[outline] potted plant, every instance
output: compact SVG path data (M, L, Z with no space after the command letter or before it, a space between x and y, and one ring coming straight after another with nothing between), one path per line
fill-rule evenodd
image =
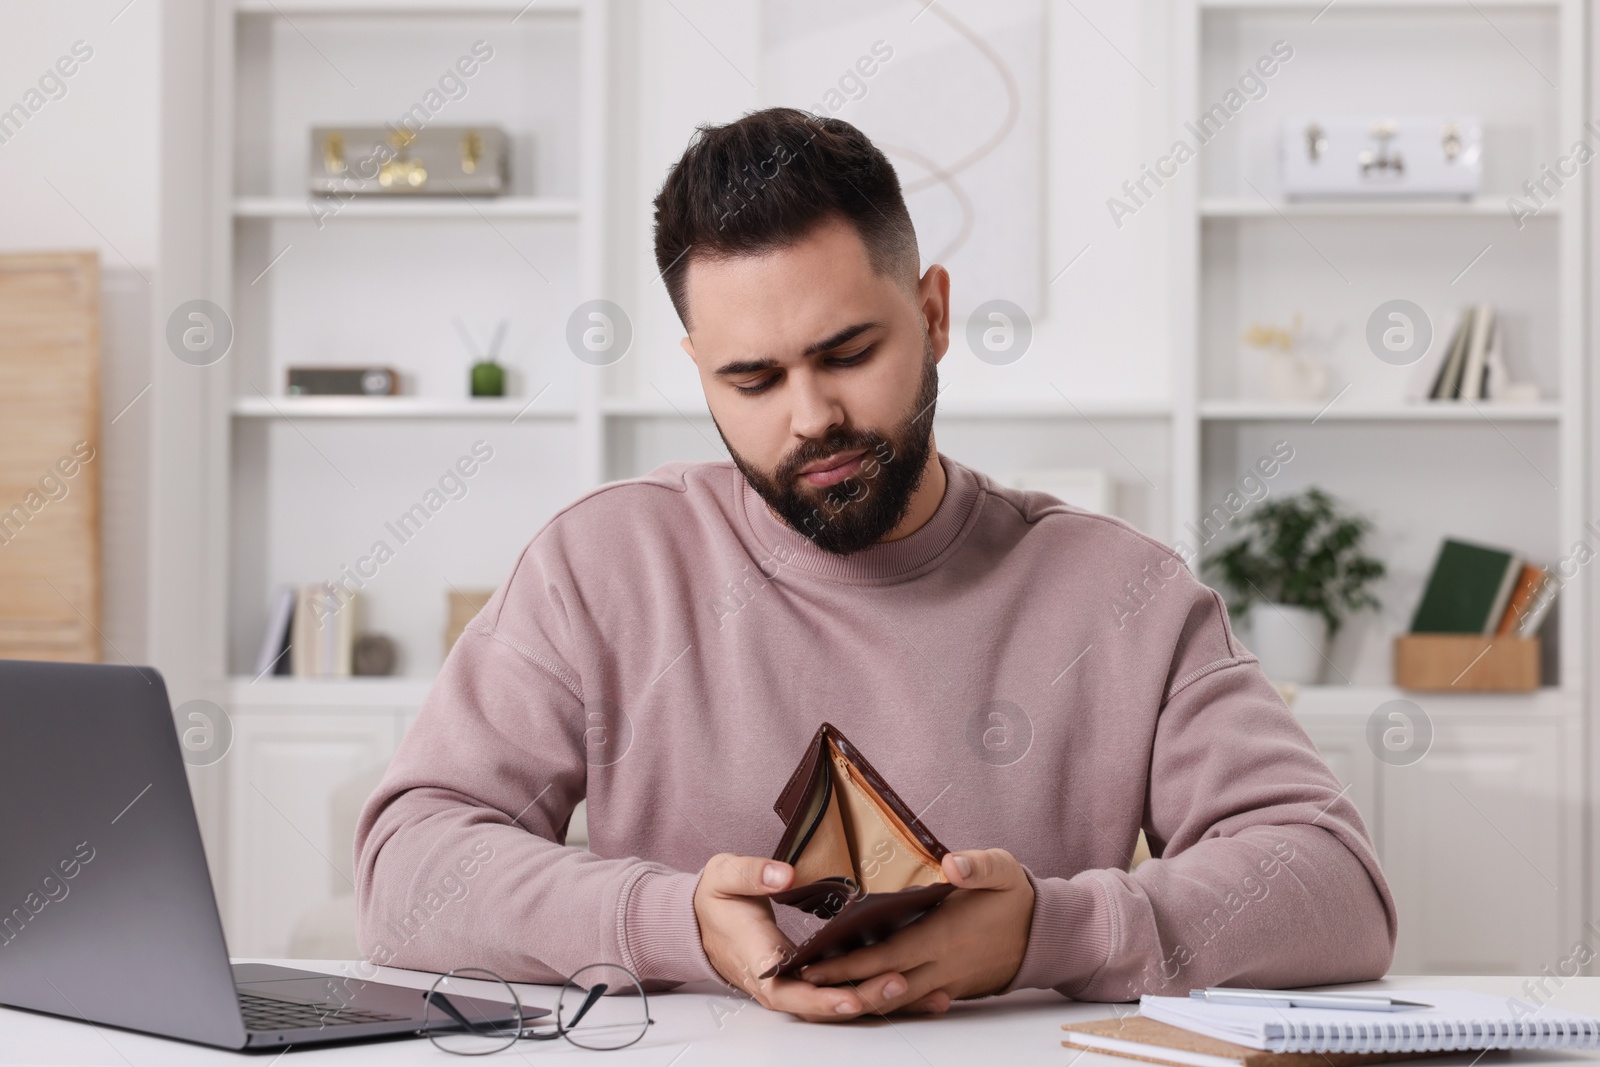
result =
M1203 571L1215 576L1232 615L1248 626L1249 646L1273 681L1313 685L1320 679L1329 642L1350 613L1381 606L1370 587L1387 573L1384 564L1362 551L1373 524L1365 518L1342 513L1331 496L1313 486L1302 494L1260 502L1241 523L1241 534L1225 548L1205 560Z
M505 395L505 371L503 366L497 362L498 353L505 336L507 321L501 319L487 353L480 353L474 340L458 316L453 321L468 350L473 356L475 361L471 366L469 374L469 394L473 397L501 397Z

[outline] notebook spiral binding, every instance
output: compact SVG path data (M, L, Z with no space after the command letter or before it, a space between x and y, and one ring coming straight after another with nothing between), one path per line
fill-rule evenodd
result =
M1594 1020L1529 1019L1512 1021L1470 1021L1454 1025L1436 1020L1351 1022L1335 1026L1322 1023L1302 1023L1279 1026L1270 1051L1315 1053L1336 1052L1406 1052L1497 1049L1583 1049L1600 1047L1600 1023Z

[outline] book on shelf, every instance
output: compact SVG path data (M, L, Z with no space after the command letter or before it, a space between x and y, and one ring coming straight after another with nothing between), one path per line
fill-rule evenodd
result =
M274 603L257 663L257 674L265 673L263 658L276 663L273 673L290 674L298 678L351 677L355 625L356 597L330 581L282 588ZM269 653L269 644L276 626L283 626L281 642Z
M1484 370L1486 365L1490 334L1494 324L1494 311L1488 304L1480 304L1473 308L1466 355L1463 364L1461 379L1455 397L1464 400L1486 399L1484 388Z
M1514 630L1517 637L1530 638L1538 635L1549 617L1558 593L1561 582L1547 572L1541 570L1539 583L1532 598L1522 610Z
M1430 386L1425 395L1425 399L1440 399L1450 396L1455 382L1459 380L1460 363L1465 351L1467 320L1463 318L1458 320L1449 342L1442 350L1437 371Z
M1492 636L1496 633L1524 565L1523 561L1510 552L1447 538L1441 545L1412 621L1412 633L1462 633Z
M1491 304L1476 304L1463 310L1447 344L1443 349L1427 393L1427 400L1491 400L1510 399L1513 393L1504 351L1503 336L1499 318Z
M1547 577L1543 569L1531 563L1525 563L1520 573L1496 630L1496 636L1522 636L1519 629L1528 619L1531 609L1536 606Z
M1411 624L1411 633L1450 633L1502 637L1535 638L1549 613L1560 584L1544 569L1508 551L1447 538L1441 545Z
M291 584L279 587L274 593L253 673L258 678L269 673L276 675L288 675L291 670L288 653L291 644L293 615L298 592Z

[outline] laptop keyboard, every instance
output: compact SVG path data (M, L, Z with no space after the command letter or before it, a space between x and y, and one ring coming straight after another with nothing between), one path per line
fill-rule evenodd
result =
M292 1002L240 991L239 998L247 1030L261 1032L302 1029L310 1029L353 1024L400 1021L405 1017L375 1011L345 1007L341 1008L304 1002Z

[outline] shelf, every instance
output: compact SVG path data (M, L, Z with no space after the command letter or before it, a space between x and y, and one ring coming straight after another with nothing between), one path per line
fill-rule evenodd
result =
M522 421L576 419L575 411L530 404L530 398L435 399L418 397L312 396L289 397L285 396L236 398L231 413L238 418L431 419L479 419L495 421Z
M1353 686L1335 685L1298 686L1289 705L1294 715L1345 715L1365 717L1390 700L1403 699L1416 703L1431 715L1442 713L1480 714L1506 712L1509 704L1518 714L1541 714L1560 715L1583 712L1581 694L1550 685L1530 692L1423 692L1403 690L1393 686Z
M1480 402L1475 406L1461 402L1446 402L1379 405L1364 405L1320 402L1287 404L1267 401L1204 401L1199 408L1200 419L1208 421L1316 421L1472 422L1559 422L1561 406L1554 402L1523 404Z
M936 405L936 417L967 419L998 419L1021 418L1044 419L1160 419L1170 416L1171 406L1165 401L1125 401L1075 400L1070 404L1058 398L1035 400L1003 398L986 399L942 400ZM684 414L709 418L703 399L674 401L676 408L664 400L644 398L608 398L602 402L602 412L608 416L645 418L668 417Z
M256 680L248 676L232 676L227 682L228 711L233 712L282 708L300 709L310 707L370 708L383 711L419 707L435 680L430 677L359 677L328 679L306 679L269 675Z
M686 415L692 417L711 418L703 397L669 401L662 398L607 397L601 400L602 415L621 418L633 417L642 418L671 417Z
M340 200L336 197L244 197L234 201L234 217L241 220L283 220L328 225L342 219L414 219L471 220L483 218L505 220L578 219L580 212L578 200L559 198L527 197L395 196L379 194ZM327 210L313 213L313 205Z
M1318 13L1325 10L1383 12L1413 10L1433 10L1473 14L1480 8L1503 10L1554 10L1560 7L1562 0L1200 0L1200 8L1205 11L1230 12L1270 11Z
M397 16L417 15L440 17L498 15L510 15L516 18L544 16L572 17L581 13L582 7L578 0L463 0L453 3L445 0L314 0L236 0L236 14L276 17L290 16L358 15Z
M1219 220L1269 218L1363 217L1380 218L1412 217L1417 218L1512 218L1503 199L1482 196L1469 200L1358 200L1270 201L1259 198L1212 197L1201 200L1199 211L1202 218ZM1560 215L1559 203L1550 203L1528 218L1554 218Z
M965 419L1004 418L1062 419L1161 419L1171 416L1171 404L1164 400L1129 400L1071 399L1070 403L1052 390L1040 399L998 398L942 399L936 407L936 416Z

